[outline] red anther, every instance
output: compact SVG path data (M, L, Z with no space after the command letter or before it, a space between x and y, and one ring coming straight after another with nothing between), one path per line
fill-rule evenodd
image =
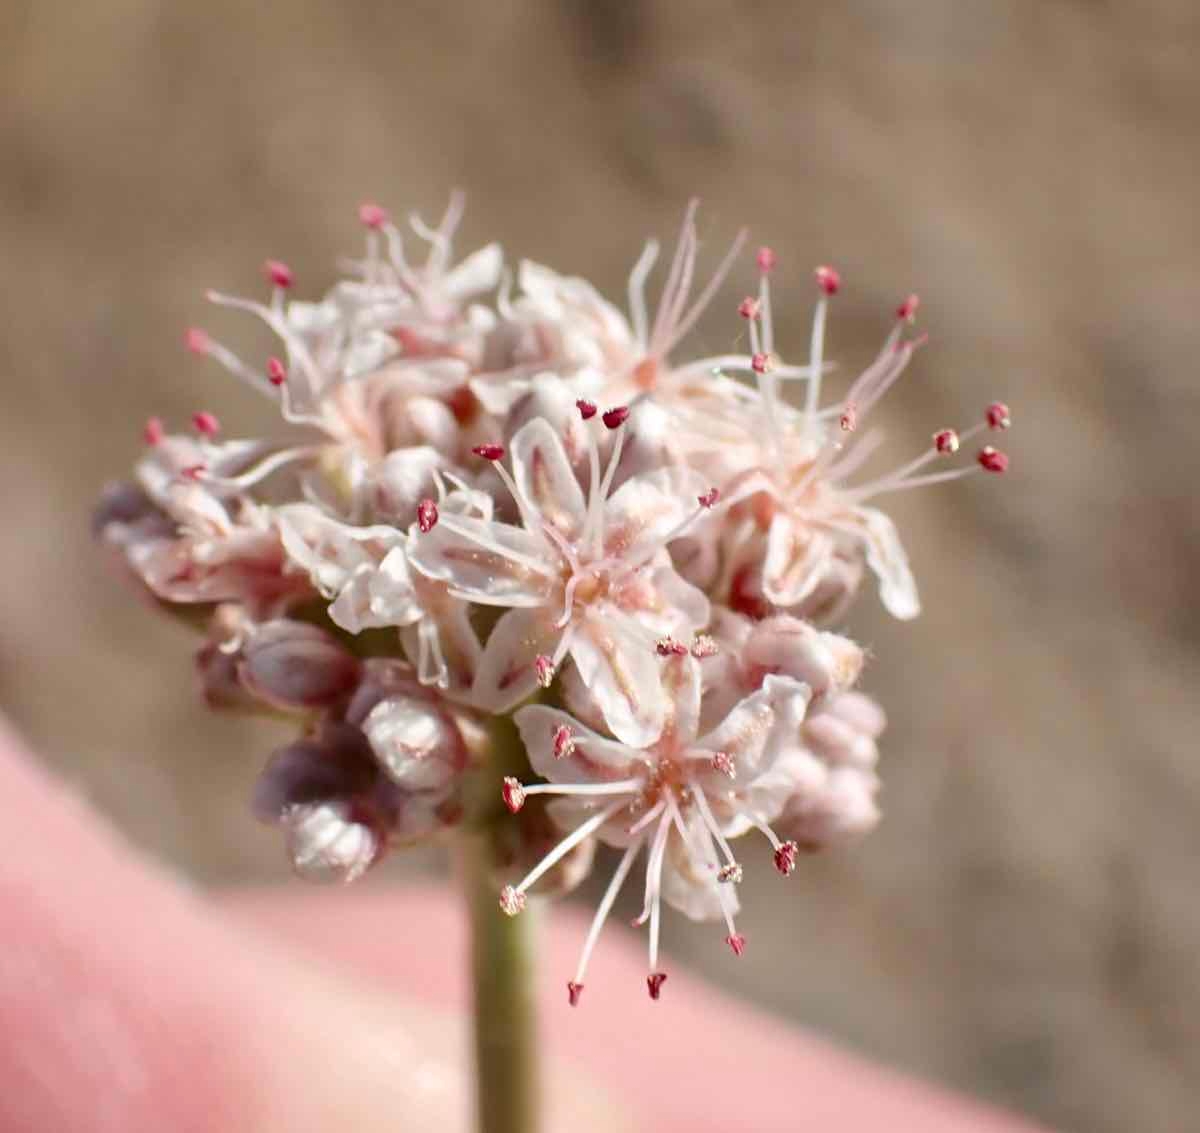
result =
M776 868L782 875L788 876L795 871L799 846L793 841L781 843L774 853L774 863Z
M184 478L195 481L201 480L207 472L207 466L204 462L182 468L180 473Z
M828 296L834 295L840 290L841 284L840 274L832 266L822 265L816 268L814 274L819 288Z
M575 747L575 739L568 726L561 724L555 727L553 735L553 752L555 760L561 760L573 754Z
M736 761L730 754L724 751L718 751L713 754L712 759L712 766L715 771L732 779L736 776Z
M567 985L569 1005L573 1007L577 1006L579 1002L580 996L584 988L583 984L572 981L568 981Z
M738 309L738 313L743 319L752 320L758 318L761 312L761 305L758 299L754 297L745 297L739 304Z
M986 408L986 418L988 426L994 430L1001 430L1008 429L1011 425L1011 414L1008 406L1001 402L993 402Z
M280 261L274 260L266 260L263 269L265 276L277 287L283 289L289 289L294 284L294 274L288 265Z
M773 250L769 247L764 246L759 249L756 256L756 262L760 271L764 273L768 273L776 266L777 258Z
M1007 472L1009 465L1009 459L1006 454L990 446L986 446L979 451L976 462L985 470L989 472L1001 474Z
M744 935L740 934L731 934L725 938L726 942L737 957L741 957L744 953L746 941Z
M898 320L912 322L915 318L920 302L919 296L915 293L911 293L896 310L896 316Z
M650 974L647 978L647 983L649 994L651 999L656 1000L660 999L661 989L663 984L667 978L667 974L663 972L656 972Z
M717 879L720 883L740 884L743 879L743 870L740 864L733 862L729 862L718 870Z
M502 911L509 916L515 916L525 909L527 903L525 894L511 885L505 885L501 891L499 898L499 904Z
M161 419L157 417L150 417L145 423L143 430L143 439L146 444L153 447L161 443L165 435L165 428Z
M533 664L537 682L543 688L549 688L553 682L555 669L552 659L548 655L541 654L536 657Z
M421 533L426 534L436 526L439 518L439 514L437 506L432 499L425 498L419 502L417 508L417 518L418 528Z
M711 509L718 501L720 497L720 493L719 489L715 487L711 487L708 491L697 497L698 502L702 508Z
M389 221L389 214L383 207L373 202L365 202L359 206L358 215L360 222L369 229L379 230Z
M937 453L945 455L951 455L957 452L960 446L959 436L955 430L947 428L936 432L933 436L933 442Z
M502 782L502 799L507 809L514 814L520 811L524 804L526 796L524 786L515 777L505 777Z
M277 357L271 356L267 362L267 373L268 379L272 385L281 386L285 383L287 376L286 368L283 362Z
M220 432L220 424L215 415L207 411L198 411L192 415L192 423L196 431L207 437L214 437Z
M858 418L858 413L857 406L853 403L848 403L845 407L839 419L839 424L842 431L847 432L853 432L857 428Z
M489 461L498 461L504 458L505 452L504 446L497 444L484 444L475 447L471 450L473 454Z
M597 408L596 404L586 399L581 398L576 400L576 406L582 419L586 421L594 417L597 412Z
M205 356L210 352L211 342L209 335L202 328L192 327L186 330L184 337L185 346L191 352L199 356Z
M674 638L668 636L657 640L655 648L657 654L662 657L675 656L685 656L689 653L686 645Z
M757 353L751 356L751 367L755 373L762 375L767 373L773 368L770 356L764 353Z
M690 649L691 655L697 659L703 659L717 655L720 651L720 646L714 638L706 634L699 634L694 637Z
M614 430L622 425L628 418L630 414L630 408L627 406L618 406L609 409L602 414L602 420L605 426L610 430Z

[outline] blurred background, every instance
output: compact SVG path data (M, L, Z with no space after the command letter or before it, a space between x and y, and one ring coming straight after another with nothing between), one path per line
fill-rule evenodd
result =
M1198 411L1200 8L1188 1L857 0L816 6L788 0L546 0L322 3L6 0L0 7L0 453L5 515L0 535L0 709L135 842L206 885L286 879L280 844L247 815L247 792L278 731L205 714L191 689L190 636L146 612L103 569L88 540L89 509L102 483L128 469L149 412L177 422L208 406L237 434L274 426L269 407L181 348L182 328L198 321L245 345L250 326L205 309L204 288L257 293L262 259L286 257L311 295L331 283L337 257L361 246L354 208L365 197L433 216L456 185L470 194L462 250L496 237L509 251L588 276L617 298L645 235L671 237L687 196L703 196L702 233L713 264L741 224L777 249L781 343L804 344L816 262L836 263L847 283L833 313L831 352L848 366L866 361L902 295L916 288L931 341L885 409L897 459L998 396L1014 406L1010 475L894 499L927 606L918 623L893 624L867 594L850 628L875 654L864 683L888 708L883 828L863 845L804 863L786 893L762 860L747 872L744 961L732 963L718 933L669 921L673 954L752 1000L895 1066L985 1096L1072 1131L1163 1133L1192 1127L1200 1107L1200 822ZM731 307L753 280L749 259L689 346L724 351L736 329ZM441 869L432 853L388 869Z

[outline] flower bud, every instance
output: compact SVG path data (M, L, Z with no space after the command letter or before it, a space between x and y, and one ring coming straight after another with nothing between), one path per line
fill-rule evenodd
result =
M316 626L285 619L279 619L258 625L243 648L239 675L246 688L262 700L278 708L300 710L330 707L347 697L358 682L361 674L361 663L349 653L330 635Z

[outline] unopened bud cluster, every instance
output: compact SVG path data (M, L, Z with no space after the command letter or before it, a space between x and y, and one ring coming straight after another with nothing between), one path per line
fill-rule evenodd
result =
M993 443L959 454L975 437L1008 429L1012 414L998 401L961 429L942 427L894 471L870 478L861 471L878 438L865 424L924 341L910 333L919 298L905 297L876 359L826 398L825 321L846 284L832 266L815 268L807 356L791 360L775 343L770 281L777 254L763 247L754 258L755 293L729 306L731 353L686 361L679 347L738 263L742 235L694 296L699 246L692 203L656 303L646 294L659 247L649 243L632 270L626 314L582 280L525 260L509 271L496 244L456 262L451 249L462 206L457 196L436 228L414 217L407 233L376 203L360 207L366 251L319 301L293 298L299 280L283 261L266 262L264 300L209 294L217 306L257 316L279 339L273 354L248 359L196 327L184 342L278 405L284 440L241 438L202 406L180 432L155 416L140 430L146 447L130 482L108 490L97 513L97 533L116 561L163 609L200 615L208 633L195 658L204 695L213 708L264 711L296 720L296 738L269 758L254 796L255 813L280 827L297 870L353 880L393 847L460 824L473 775L499 785L489 821L527 822L523 874L496 890L501 912L518 916L538 882L580 878L598 842L620 853L567 994L579 1003L589 960L617 893L640 861L649 949L648 994L659 999L666 979L657 953L662 906L725 925L725 944L740 957L737 837L762 836L779 875L793 875L806 854L870 829L878 819L876 766L883 711L855 688L864 660L858 645L826 627L841 620L869 572L887 609L901 619L918 615L918 593L894 523L874 503L886 494L1009 466ZM466 739L511 714L528 759L523 773L500 776Z

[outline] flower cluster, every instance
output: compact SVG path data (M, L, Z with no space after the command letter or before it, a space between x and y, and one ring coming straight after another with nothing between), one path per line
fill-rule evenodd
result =
M97 532L118 563L157 604L207 626L195 663L210 705L293 716L299 737L271 757L255 791L255 813L282 828L296 869L353 880L393 846L483 819L528 824L529 840L551 848L499 890L500 909L513 916L568 858L589 862L597 841L620 852L567 991L576 1004L599 933L635 863L643 859L649 995L660 996L659 925L663 901L692 919L723 922L730 950L741 956L734 839L754 831L769 842L777 870L791 875L800 857L875 824L880 707L854 688L864 661L858 645L826 627L840 622L868 572L896 618L917 616L918 593L894 524L873 502L886 494L979 472L1004 473L1008 457L989 444L954 459L977 435L1009 427L1009 409L994 402L966 429L940 428L912 459L881 475L864 475L881 435L865 425L923 341L911 333L918 297L905 299L875 360L829 400L824 323L842 281L831 267L816 269L813 328L805 357L786 361L774 340L770 249L757 252L757 289L737 306L733 353L683 361L678 348L735 266L743 235L699 289L695 203L689 207L656 304L646 294L660 248L651 241L631 270L626 315L586 282L525 261L510 275L495 244L455 262L451 246L462 208L457 196L437 228L411 217L407 234L376 204L361 207L366 252L319 302L293 300L294 273L280 261L264 265L270 293L263 302L210 293L213 303L257 316L278 338L275 355L247 359L201 329L187 331L186 344L277 404L281 440L228 439L212 412L199 410L181 434L151 418L133 481L108 490L97 515ZM493 738L509 716L524 748L520 773L500 776ZM472 782L501 784L481 809Z

